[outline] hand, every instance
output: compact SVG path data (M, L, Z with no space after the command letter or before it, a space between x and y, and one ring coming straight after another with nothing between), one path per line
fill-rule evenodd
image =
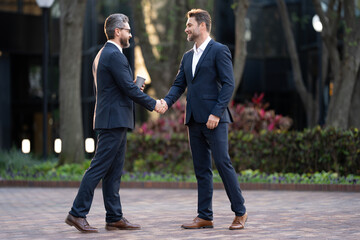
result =
M167 105L165 101L164 100L156 100L156 102L155 111L159 113L163 114L165 113L167 109ZM165 102L165 105L164 103Z
M168 106L165 100L163 99L161 99L161 102L163 106L163 110L162 114L163 114L168 110Z
M212 114L211 113L208 119L208 122L206 124L207 128L210 129L214 129L218 126L220 119L220 118Z
M144 82L140 89L142 92L144 91L145 87L145 82Z
M140 89L143 93L145 86L145 82L144 82ZM132 82L136 83L136 79Z

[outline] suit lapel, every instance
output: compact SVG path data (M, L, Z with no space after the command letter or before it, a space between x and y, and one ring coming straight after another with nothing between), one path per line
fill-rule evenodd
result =
M119 51L125 58L128 64L128 66L129 72L133 80L133 77L134 79L133 72L127 59L123 52L120 51L117 46L116 46L112 43L108 43L107 41L106 45L109 45L113 50L114 51Z
M205 49L198 62L196 66L195 73L193 79L195 79L195 77L196 77L200 67L203 61L207 54L210 50L213 43L213 40L210 40L210 41Z
M192 72L192 68L193 56L194 52L195 51L191 50L188 55L189 61L186 62L186 66L184 66L184 69L186 69L186 76L191 77L187 79L193 79Z

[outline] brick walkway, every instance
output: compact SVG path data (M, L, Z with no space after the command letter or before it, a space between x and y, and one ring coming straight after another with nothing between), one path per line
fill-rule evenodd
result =
M233 218L229 203L224 190L214 190L214 229L186 230L180 228L181 224L195 218L197 190L125 189L120 190L125 217L132 222L142 224L142 230L136 231L113 231L109 232L104 229L104 223L105 213L103 205L101 189L96 189L94 201L88 219L91 225L99 228L99 233L93 234L84 234L65 224L64 220L75 196L77 188L0 188L0 239L49 239L53 240L74 239L360 239L360 193L328 192L272 191L244 191L249 217L245 230L231 231L227 229Z

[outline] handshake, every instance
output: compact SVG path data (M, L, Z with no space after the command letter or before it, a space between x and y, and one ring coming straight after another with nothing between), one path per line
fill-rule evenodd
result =
M163 114L168 110L168 106L165 100L163 99L159 100L156 100L155 111L161 114Z

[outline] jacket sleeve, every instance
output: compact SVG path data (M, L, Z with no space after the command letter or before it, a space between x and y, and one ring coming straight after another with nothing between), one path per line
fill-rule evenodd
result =
M164 99L166 102L169 108L176 102L185 91L187 86L187 84L184 71L184 65L183 63L184 59L184 55L181 61L179 69L174 82L169 91Z
M217 103L212 110L210 114L220 117L222 116L230 101L234 90L234 80L232 62L231 58L231 54L227 46L223 45L217 51L215 59L216 63L216 67L219 77L220 83L222 87L220 91L218 96Z
M114 52L111 56L110 61L110 67L112 75L115 80L117 85L122 91L126 95L135 102L141 105L150 111L154 110L157 101L150 97L146 94L141 91L134 83L129 69L130 67L126 58L122 53L118 52Z

